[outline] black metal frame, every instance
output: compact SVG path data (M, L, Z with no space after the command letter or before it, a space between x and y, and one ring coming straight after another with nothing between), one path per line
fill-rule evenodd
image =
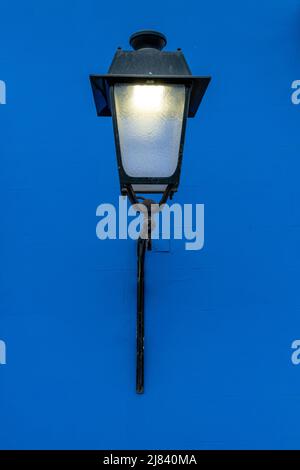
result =
M185 85L185 101L182 119L181 135L179 148L178 151L178 158L176 170L170 177L132 177L126 173L123 166L122 159L119 135L118 125L114 93L114 85L110 85L110 95L111 111L113 120L113 124L116 152L121 192L123 195L127 194L128 185L136 184L157 185L172 185L172 191L176 192L179 184L183 154L184 142L185 138L186 124L188 113L190 97L190 92L191 90L190 85ZM173 83L168 80L151 80L151 83L167 85ZM134 84L145 84L145 81L135 79L134 81L123 80L123 83ZM162 192L160 191L154 191L152 188L147 191L141 191L144 193L149 193Z
M156 193L162 193L165 185L172 184L174 193L177 189L179 184L187 117L194 117L205 93L211 78L207 76L193 76L181 48L174 51L163 51L168 39L158 31L145 30L133 34L130 38L130 45L135 49L129 51L118 48L110 65L108 73L99 75L91 75L90 79L95 103L98 116L112 116L113 120L117 159L121 190L121 194L126 194L126 185L131 184L146 186L148 190L138 192ZM125 171L122 163L114 91L114 86L121 83L133 84L137 83L174 84L180 84L186 86L185 102L177 166L173 174L165 178L153 177L136 178L128 175ZM164 187L158 189L158 185Z
M209 76L199 76L176 74L178 75L164 74L148 74L122 74L108 73L110 74L94 75L90 75L90 80L98 117L110 117L112 116L109 90L111 86L117 83L127 82L140 80L144 81L151 80L173 83L174 84L184 84L191 87L191 93L188 111L188 117L194 118L211 79Z

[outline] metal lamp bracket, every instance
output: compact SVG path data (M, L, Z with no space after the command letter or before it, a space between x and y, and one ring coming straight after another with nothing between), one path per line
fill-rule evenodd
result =
M162 211L163 206L167 201L169 197L172 198L173 193L173 189L172 185L168 185L158 204L154 200L135 195L136 194L130 184L127 188L128 197L131 203L137 207L144 215L143 225L140 236L137 242L137 302L136 347L136 392L141 395L144 391L144 307L145 301L144 303L145 257L146 250L152 250L151 235L154 228L152 217L153 213L152 211L154 206L156 208L156 212Z

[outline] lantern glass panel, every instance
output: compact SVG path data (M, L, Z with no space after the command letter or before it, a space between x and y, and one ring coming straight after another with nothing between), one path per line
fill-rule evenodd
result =
M114 97L121 158L124 170L129 177L152 177L160 178L172 176L177 168L178 162L185 106L185 85L179 84L134 84L122 83L114 85Z

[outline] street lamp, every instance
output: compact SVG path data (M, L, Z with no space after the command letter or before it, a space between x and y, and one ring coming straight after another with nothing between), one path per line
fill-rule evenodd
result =
M167 52L162 50L168 41L162 33L147 30L134 33L130 38L130 44L134 50L124 51L118 47L107 74L90 76L94 99L98 116L112 116L121 193L128 196L132 204L142 204L146 211L144 231L148 235L139 238L138 243L137 356L137 393L143 393L144 387L144 259L146 249L151 249L151 205L154 201L144 198L139 194L156 193L161 194L160 207L177 191L179 183L187 118L195 115L210 81L210 77L193 76L181 51Z

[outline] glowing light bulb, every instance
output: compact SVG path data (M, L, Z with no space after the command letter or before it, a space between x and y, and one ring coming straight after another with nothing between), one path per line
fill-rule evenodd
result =
M145 111L146 112L150 112L159 111L163 103L164 86L160 85L135 85L133 88L133 104L136 109Z

